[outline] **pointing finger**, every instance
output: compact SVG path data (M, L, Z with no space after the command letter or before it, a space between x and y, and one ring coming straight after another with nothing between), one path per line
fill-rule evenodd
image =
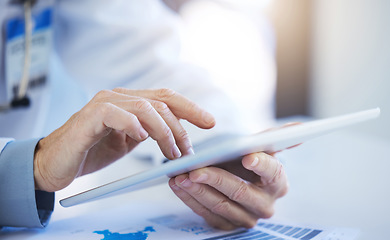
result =
M213 116L193 102L182 95L170 89L143 90L134 90L122 88L117 88L113 91L124 94L141 97L163 102L168 105L172 112L180 119L184 119L201 128L212 128L215 124L215 120Z

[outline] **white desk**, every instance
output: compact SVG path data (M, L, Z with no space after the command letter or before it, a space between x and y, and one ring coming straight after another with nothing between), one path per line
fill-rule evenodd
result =
M283 156L290 182L290 190L287 196L277 201L275 218L294 223L314 224L322 226L348 227L361 229L361 240L388 239L387 232L390 227L390 220L387 219L390 214L390 189L388 185L390 178L388 172L390 168L390 141L368 138L344 132L340 132L316 139L302 145L298 148L284 152ZM108 225L116 225L118 230L133 227L133 232L139 230L141 226L145 226L143 220L155 217L155 213L166 215L175 214L195 219L199 219L177 199L165 184L155 187L66 209L57 205L49 226L44 230L27 230L11 232L0 235L0 239L52 239L55 235L56 239L70 239L65 233L72 235L72 239L76 239L84 231L91 233L91 239L101 239L102 235L92 234L93 230L106 229ZM118 178L149 167L148 163L125 159L96 174L81 178L66 189L57 193L57 200L69 195Z
M277 211L275 217L306 223L313 223L326 226L352 227L361 229L361 235L359 239L366 240L372 240L389 239L390 222L389 218L390 214L390 141L371 138L345 132L339 132L319 138L304 144L300 147L283 153L286 162L285 166L289 177L290 190L286 197L278 201L276 207Z

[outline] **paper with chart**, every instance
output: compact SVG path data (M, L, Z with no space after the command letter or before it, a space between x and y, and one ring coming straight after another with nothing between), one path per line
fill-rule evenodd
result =
M59 230L43 232L30 239L76 239L93 240L97 239L106 240L144 240L163 239L180 240L184 239L189 240L196 239L219 240L235 239L240 240L256 239L269 240L290 240L294 239L309 240L350 240L357 239L358 233L357 229L328 228L316 227L271 221L259 221L258 225L252 229L241 229L234 231L227 232L211 228L199 219L189 219L188 216L183 216L171 214L143 220L139 224L135 225L121 226L89 227L80 229L76 228L71 229L63 228Z
M119 204L111 202L110 208L103 208L109 201L103 200L104 204L92 206L96 210L89 214L78 213L82 208L75 207L72 214L67 217L59 217L67 210L60 207L60 210L46 229L35 230L27 233L28 239L51 240L51 239L62 240L76 239L89 240L152 240L156 239L183 240L203 239L214 240L225 240L229 239L246 240L250 239L285 240L297 239L306 240L352 240L357 239L359 231L354 229L333 228L298 224L291 222L284 222L273 220L260 220L253 229L238 229L234 231L222 231L211 227L200 217L195 214L176 199L161 197L160 191L154 191L155 195L163 198L147 201L130 194L128 198L122 199ZM7 228L0 232L0 239L26 239L26 232ZM134 198L138 198L129 204L122 200ZM150 203L154 201L159 204Z

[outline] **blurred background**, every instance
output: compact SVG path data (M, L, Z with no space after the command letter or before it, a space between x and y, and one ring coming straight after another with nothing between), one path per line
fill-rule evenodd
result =
M240 14L231 17L231 25L236 37L233 41L240 41L239 35L246 39L241 49L248 47L254 51L266 51L255 47L257 41L264 41L259 45L268 47L266 54L272 54L276 60L276 68L264 58L258 61L264 66L257 66L260 71L256 76L244 77L240 79L240 84L245 84L245 79L269 78L276 74L277 81L276 86L275 113L277 118L301 115L316 117L325 117L377 107L381 107L382 113L381 118L374 124L363 124L359 129L364 133L390 139L390 93L390 26L390 1L382 0L259 0L236 1L165 0L166 4L179 13L187 22L190 30L199 29L201 25L205 29L223 16L227 17L226 12L232 10ZM216 68L215 62L197 59L196 54L187 53L187 58L205 68ZM235 55L234 48L229 54L220 52L221 58L214 61L224 61L228 58L252 57L250 51L245 56ZM256 27L260 32L260 38L250 33ZM222 30L221 45L227 39ZM234 22L242 25L233 26ZM256 42L249 42L248 37ZM230 86L225 80L225 87ZM241 50L235 54L242 54ZM244 66L241 70L247 70ZM232 87L233 91L238 88Z
M316 117L324 117L379 106L382 111L381 118L374 124L364 124L364 131L371 134L390 139L390 129L387 125L390 121L390 49L388 45L390 41L390 29L387 25L390 21L390 2L385 0L345 0L341 1L333 0L299 0L295 1L285 0L274 0L270 8L272 21L275 27L277 38L277 60L278 70L277 111L278 117L296 113L306 114Z

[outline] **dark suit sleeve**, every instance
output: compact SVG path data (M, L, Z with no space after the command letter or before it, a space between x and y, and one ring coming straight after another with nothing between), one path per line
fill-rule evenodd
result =
M33 172L33 158L36 145L40 139L34 139L23 141L14 141L7 144L0 154L0 226L27 227L36 227L41 228L46 226L54 207L54 193L50 193L41 191L36 191L35 188Z

